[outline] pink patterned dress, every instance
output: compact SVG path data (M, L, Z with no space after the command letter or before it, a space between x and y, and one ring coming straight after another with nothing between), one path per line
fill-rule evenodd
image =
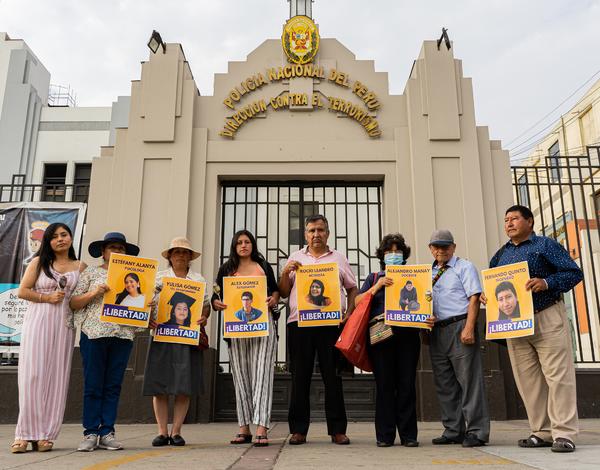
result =
M14 439L27 440L56 440L62 424L66 402L74 343L74 330L66 326L70 317L69 300L79 278L79 270L73 271L63 274L51 269L55 279L49 278L42 270L33 289L38 293L49 294L58 289L58 281L63 276L67 279L63 304L56 304L29 302L23 321L18 370L19 405L19 415Z

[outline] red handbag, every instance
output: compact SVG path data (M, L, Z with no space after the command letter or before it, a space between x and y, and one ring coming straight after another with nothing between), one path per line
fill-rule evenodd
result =
M367 350L367 345L368 337L367 333L369 318L370 307L373 296L367 291L348 319L335 345L347 359L350 363L364 371L371 372L372 368Z

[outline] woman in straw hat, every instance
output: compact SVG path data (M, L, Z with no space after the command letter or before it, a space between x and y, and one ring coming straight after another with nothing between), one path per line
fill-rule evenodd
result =
M181 428L189 407L191 396L199 394L202 386L202 352L197 346L171 343L156 342L152 341L149 348L144 377L143 392L144 396L153 396L153 405L159 433L152 441L152 446L163 446L167 445L182 446L186 444L181 434ZM156 293L161 291L163 277L177 277L206 283L204 277L190 268L190 263L202 254L194 249L186 238L179 237L172 240L169 247L160 254L168 260L169 268L157 273L156 284ZM209 297L206 288L202 314L198 324L205 326L210 313ZM170 434L168 427L168 398L170 394L175 397L172 428ZM157 327L154 317L149 324L153 328Z

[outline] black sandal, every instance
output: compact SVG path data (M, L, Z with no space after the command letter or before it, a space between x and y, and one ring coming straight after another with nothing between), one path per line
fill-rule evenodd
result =
M555 452L564 453L574 452L576 448L575 444L570 440L566 438L556 438L552 444L551 452Z
M236 434L236 435L235 439L231 440L230 443L235 445L238 444L244 444L251 443L252 441L252 434Z
M257 435L254 444L255 447L265 447L269 445L269 443L267 435Z
M537 436L532 434L526 439L520 439L518 442L518 446L524 448L534 448L551 447L553 444L540 438Z

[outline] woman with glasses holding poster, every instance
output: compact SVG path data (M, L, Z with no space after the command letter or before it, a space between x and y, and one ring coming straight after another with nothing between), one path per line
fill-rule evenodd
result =
M24 317L19 355L18 377L19 393L19 413L14 442L11 447L12 453L25 453L30 441L33 449L41 452L50 451L59 433L63 419L68 389L74 340L74 332L69 300L85 265L77 260L73 246L72 232L66 224L54 223L46 228L38 251L26 270L19 287L18 296L28 301L28 307Z
M269 336L250 338L232 338L228 341L231 370L236 393L236 408L240 430L230 444L243 444L252 442L250 423L257 425L255 446L268 446L267 434L270 423L274 366L277 341L272 319L270 318ZM262 254L258 252L256 241L252 233L246 230L240 230L234 234L231 244L229 258L219 269L216 282L218 288L212 298L212 308L219 311L227 308L220 295L223 290L223 278L233 276L267 276L267 301L269 310L274 309L279 301L279 292L273 270Z
M148 353L144 377L143 395L153 397L153 406L159 434L152 441L152 446L184 446L186 442L180 432L189 407L191 396L200 394L202 386L202 351L198 346L192 345L151 341ZM203 276L191 269L190 262L200 257L201 253L192 249L190 242L185 238L179 237L172 240L169 247L160 254L168 261L169 268L157 273L155 293L159 294L163 286L163 278L175 277L195 281L206 282ZM194 299L177 293L171 303L173 307L169 324L184 325L186 320L189 327L189 308ZM204 303L199 325L204 327L210 314L209 298L205 290ZM173 424L169 433L169 395L174 396ZM150 325L154 330L157 326L156 319L157 312L154 308Z
M367 348L376 383L376 411L375 422L377 447L392 447L398 432L402 446L417 447L416 387L416 369L420 351L420 341L419 328L392 327L394 334L390 337L375 344L369 344ZM357 306L366 292L370 292L373 296L370 308L370 320L381 314L385 311L385 287L393 285L393 280L385 276L385 266L404 265L412 250L406 244L403 236L397 233L385 235L376 251L376 255L380 262L381 272L371 273L364 282L355 301Z

